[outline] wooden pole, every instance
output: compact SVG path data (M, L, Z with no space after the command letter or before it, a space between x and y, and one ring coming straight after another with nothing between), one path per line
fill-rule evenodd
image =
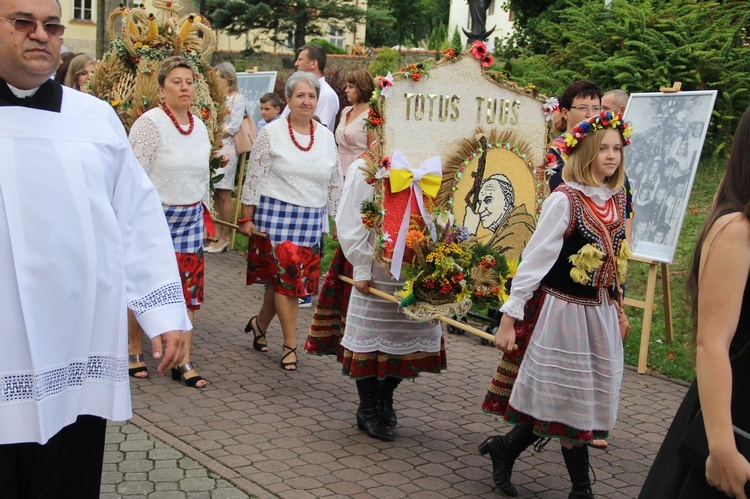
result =
M478 329L461 322L445 316L438 317L439 320L476 336L494 343L494 336ZM369 291L374 295L394 303L399 304L399 300L393 296L370 286ZM339 279L349 284L354 285L354 280L348 277L339 274ZM517 345L513 348L517 350L518 346Z
M238 166L239 170L238 184L236 188L234 212L232 223L236 226L230 228L229 248L233 250L235 242L237 227L236 225L239 218L241 207L241 197L244 180L245 169L248 153L240 154L241 155Z

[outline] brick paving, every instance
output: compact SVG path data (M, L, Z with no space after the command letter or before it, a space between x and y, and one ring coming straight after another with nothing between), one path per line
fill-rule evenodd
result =
M279 368L282 340L277 320L267 330L270 352L261 353L251 349L252 337L241 331L250 316L257 314L262 298L262 286L246 287L244 257L234 253L206 255L206 303L197 314L192 360L211 385L200 391L155 375L155 361L148 361L152 376L149 380L131 382L135 418L130 423L109 425L101 497L198 498L278 497L287 498L418 498L501 497L492 484L490 459L479 455L476 446L489 435L507 431L508 426L479 410L485 391L498 362L498 352L472 336L445 335L449 369L440 375L423 375L414 382L403 382L396 392L395 405L399 418L396 442L389 443L371 439L356 429L355 414L358 399L354 383L341 375L335 358L299 354L299 372L289 374ZM625 372L617 428L610 434L609 451L590 450L597 481L592 488L598 497L635 498L687 386L664 378L639 375L629 369ZM552 441L543 453L524 452L516 465L513 477L522 498L567 498L569 483L558 445ZM301 309L297 338L302 351L313 309Z

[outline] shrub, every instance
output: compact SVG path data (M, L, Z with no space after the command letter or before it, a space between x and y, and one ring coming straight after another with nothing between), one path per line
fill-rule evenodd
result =
M316 38L309 43L318 45L324 49L327 54L340 54L344 55L348 52L343 48L337 46L324 39Z
M392 49L385 48L378 51L376 58L368 65L368 71L374 76L385 76L389 71L394 72L398 70L400 57L399 53Z

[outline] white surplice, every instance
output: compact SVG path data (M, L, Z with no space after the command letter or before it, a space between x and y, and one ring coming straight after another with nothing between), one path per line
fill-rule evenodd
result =
M0 444L28 442L44 443L83 413L123 421L131 417L128 370L126 306L132 309L149 338L171 330L190 330L172 243L158 195L134 155L122 126L109 104L65 86L61 113L18 107L0 107L0 275L2 279L0 342Z

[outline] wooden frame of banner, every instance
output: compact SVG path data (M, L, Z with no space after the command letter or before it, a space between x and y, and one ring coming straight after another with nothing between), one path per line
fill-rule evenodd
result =
M248 153L240 155L238 167L239 170L238 183L235 190L235 201L234 212L232 220L234 227L230 227L229 247L231 251L234 249L235 239L237 230L236 228L238 219L240 218L242 189L244 182L245 169L248 156Z
M647 360L653 314L657 307L655 303L655 294L657 271L657 267L661 266L663 301L665 316L665 323L666 341L670 343L673 339L673 330L671 296L669 277L669 264L633 256L630 260L648 264L649 268L646 289L646 295L644 301L627 297L623 300L625 305L640 308L644 310L637 372L641 374L645 373L647 368Z

